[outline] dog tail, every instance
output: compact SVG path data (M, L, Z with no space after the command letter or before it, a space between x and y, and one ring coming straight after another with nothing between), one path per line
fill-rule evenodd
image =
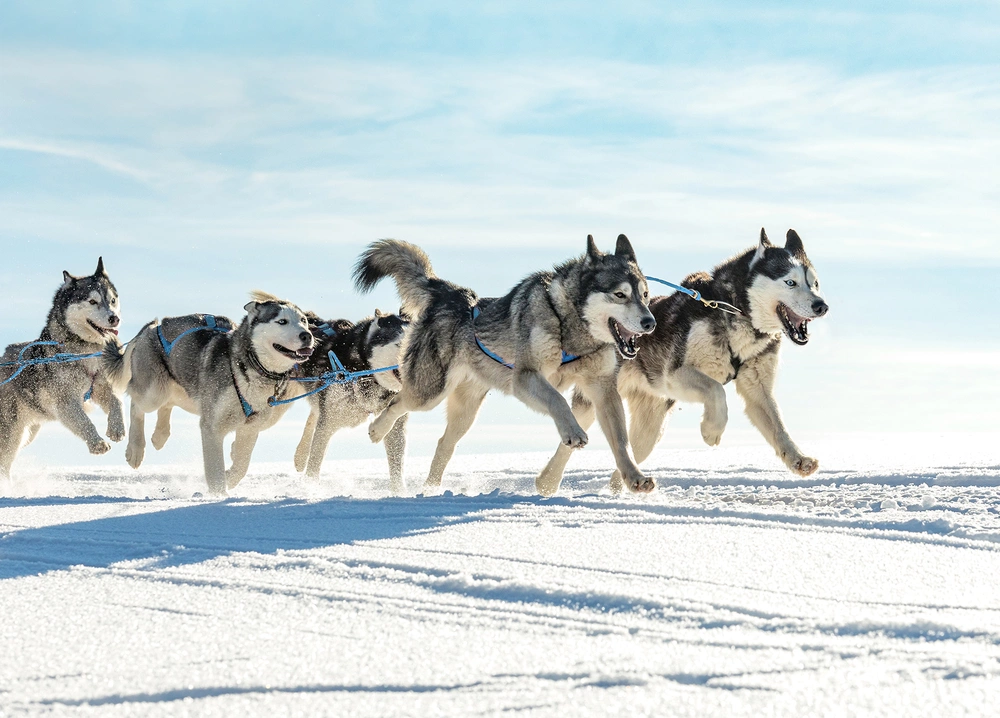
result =
M148 328L156 324L156 319L148 324L126 345L122 345L116 340L109 340L105 345L101 356L102 367L108 380L116 394L123 394L128 386L132 377L131 361L133 350L137 342L144 334Z
M114 341L109 341L105 344L101 358L104 371L115 393L122 394L130 382L132 373L131 364L132 344L124 346Z
M432 301L431 280L436 279L429 259L425 252L415 245L394 239L383 239L372 243L362 254L355 265L353 275L355 287L360 293L367 293L383 278L390 277L395 281L403 306L408 313L414 316L420 316Z

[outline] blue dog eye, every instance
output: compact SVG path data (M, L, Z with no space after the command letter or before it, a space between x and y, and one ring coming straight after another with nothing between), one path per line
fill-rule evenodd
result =
M793 280L786 280L786 284L790 287L794 287L796 286L796 282Z

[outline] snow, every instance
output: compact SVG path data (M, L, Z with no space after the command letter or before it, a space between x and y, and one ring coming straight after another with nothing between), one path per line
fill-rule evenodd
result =
M822 461L819 474L803 479L785 472L762 443L713 449L660 448L644 466L661 484L652 497L612 496L605 489L611 462L608 451L585 449L574 457L560 496L544 500L533 495L533 476L547 456L539 453L456 455L441 495L388 498L385 460L327 461L322 481L311 485L285 463L257 464L232 498L221 502L194 497L204 489L197 465L82 469L30 466L5 487L0 503L0 715L493 715L917 715L992 715L1000 693L1000 448L995 435L837 436L807 446ZM430 460L416 456L408 462L407 481L415 491Z

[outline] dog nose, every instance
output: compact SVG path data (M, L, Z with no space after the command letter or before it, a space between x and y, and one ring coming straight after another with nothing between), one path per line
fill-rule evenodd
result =
M313 338L311 332L301 332L299 336L301 341L311 343Z
M109 325L112 327L117 327L120 322L120 318L116 315L112 314L109 318Z
M647 333L652 331L655 329L656 323L655 319L651 315L642 319L640 323L642 330Z
M827 304L822 300L818 300L813 303L812 307L814 314L818 317L824 316L828 312L829 308Z

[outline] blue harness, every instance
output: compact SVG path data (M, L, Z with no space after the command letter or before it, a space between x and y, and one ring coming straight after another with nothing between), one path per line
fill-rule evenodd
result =
M165 354L169 357L175 344L183 337L189 334L200 331L210 331L222 333L228 333L232 330L222 328L218 326L214 315L205 315L205 324L190 328L177 335L174 340L168 341L163 332L162 325L157 325L157 334Z
M503 358L484 345L474 330L474 339L479 349L487 356L496 362L508 368L513 369L515 368L514 364L506 362ZM561 365L567 364L580 358L580 356L570 354L562 349ZM477 305L472 311L473 323L477 319L481 312Z
M6 379L0 382L0 386L10 383L26 369L31 366L54 364L62 364L100 357L102 352L80 355L81 354L58 353L50 357L40 357L33 359L24 359L24 355L27 350L36 346L61 346L60 342L39 340L26 345L19 351L16 361L0 363L0 367L15 367L14 372ZM83 401L89 401L92 395L96 376L92 378L91 384L84 396Z
M317 377L293 377L292 382L305 383L320 382L320 386L305 393L288 399L280 400L272 396L268 401L268 405L273 407L294 402L321 392L333 385L352 383L362 378L389 371L399 369L398 365L374 369L363 370L352 372L348 371L332 349L327 354L331 370ZM325 336L332 337L336 335L336 331L327 322L317 327Z

